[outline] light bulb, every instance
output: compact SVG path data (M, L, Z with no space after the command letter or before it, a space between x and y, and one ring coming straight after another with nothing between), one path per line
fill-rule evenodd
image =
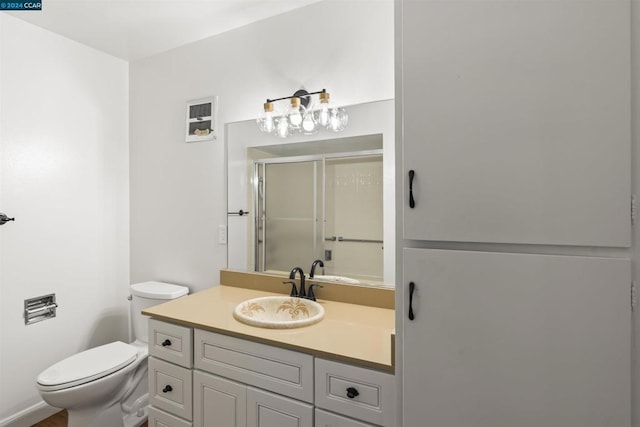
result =
M299 130L301 126L303 120L303 116L305 109L300 104L300 98L295 97L291 99L290 106L286 113L286 117L288 118L289 124L292 130Z
M333 131L338 132L344 130L348 122L348 116L344 108L333 108L330 110L328 130L329 129Z
M329 98L330 99L329 93L323 92L319 96L320 100L320 104L316 107L315 112L317 119L318 124L326 128L329 124L330 112Z
M314 134L318 132L318 126L314 117L314 114L309 110L305 110L303 117L302 124L301 122L302 132L306 135L310 135Z
M275 129L275 118L273 112L273 104L270 102L266 102L264 105L264 109L259 114L256 120L260 130L267 133L272 133Z
M291 129L288 118L284 115L276 119L276 125L275 132L278 137L285 138L286 138L292 135Z

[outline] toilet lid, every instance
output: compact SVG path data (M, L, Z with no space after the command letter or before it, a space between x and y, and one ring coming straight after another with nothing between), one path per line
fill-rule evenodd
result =
M40 387L48 390L68 388L89 382L108 375L121 369L136 360L137 350L134 346L117 341L81 352L67 358L53 365L38 375L37 382Z

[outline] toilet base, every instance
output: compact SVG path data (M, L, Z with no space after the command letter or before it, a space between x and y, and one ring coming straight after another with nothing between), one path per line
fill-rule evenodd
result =
M68 409L68 427L124 427L124 424L119 403L99 412L96 412L95 408L87 409L75 409L77 410Z
M143 412L143 415L139 417L135 414L129 414L124 417L123 422L125 427L139 427L147 421L148 417L148 407L146 406L142 408Z
M119 404L115 404L106 410L102 411L100 414L96 414L95 410L68 410L68 427L140 427L148 418L148 411L146 406L142 408L143 415L138 417L136 413L123 415Z

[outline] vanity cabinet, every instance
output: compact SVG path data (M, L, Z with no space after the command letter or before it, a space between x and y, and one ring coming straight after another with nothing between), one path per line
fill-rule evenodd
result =
M628 1L444 1L398 0L396 76L403 82L396 96L402 155L397 156L400 183L404 239L438 241L512 243L612 247L630 247L630 221L631 188L630 85L630 6Z
M395 382L392 374L315 357L311 355L213 332L190 328L150 319L150 336L157 335L160 344L154 353L167 354L187 366L180 366L154 355L150 359L150 426L237 427L335 427L394 427L395 399ZM169 330L172 343L180 342L182 351L191 353L194 359L188 362L182 357L176 356L162 344ZM172 400L163 391L167 385L172 386ZM192 387L187 394L187 381L192 381ZM177 336L183 337L182 341L174 341Z

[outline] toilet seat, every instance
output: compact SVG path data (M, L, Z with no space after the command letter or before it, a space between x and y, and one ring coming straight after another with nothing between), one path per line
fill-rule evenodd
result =
M84 384L109 375L133 363L137 358L137 347L117 341L87 350L69 357L53 365L38 375L37 380L37 388L43 391L56 391Z

